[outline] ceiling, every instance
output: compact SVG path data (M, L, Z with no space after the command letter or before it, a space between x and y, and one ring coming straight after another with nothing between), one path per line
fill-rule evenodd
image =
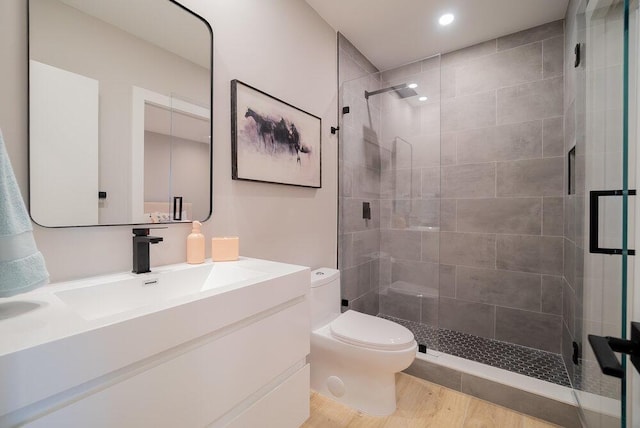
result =
M570 0L306 0L324 20L348 39L380 70L385 70L439 53L445 53L532 27L564 18ZM438 18L445 13L454 13L455 21L447 27L438 25Z

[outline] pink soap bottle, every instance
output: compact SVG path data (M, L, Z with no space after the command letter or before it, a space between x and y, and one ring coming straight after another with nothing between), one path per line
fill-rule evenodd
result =
M193 221L192 232L188 235L187 242L187 263L192 264L200 264L204 262L205 256L205 240L204 235L200 232L201 223L197 221Z

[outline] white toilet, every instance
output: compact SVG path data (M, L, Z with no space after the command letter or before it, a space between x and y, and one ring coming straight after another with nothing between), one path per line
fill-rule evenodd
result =
M393 413L396 408L395 374L410 366L416 355L417 344L411 331L400 325L391 321L350 310L340 314L340 273L336 269L322 268L312 272L310 297L312 326L310 363L311 369L311 388L319 393L370 415L383 416Z

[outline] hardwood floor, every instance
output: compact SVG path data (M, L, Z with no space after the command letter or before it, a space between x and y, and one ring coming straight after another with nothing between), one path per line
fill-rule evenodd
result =
M375 417L366 415L316 393L311 392L311 416L302 427L307 428L340 428L344 427L373 428L420 428L427 427L446 428L450 427L479 428L545 428L557 426L443 387L400 372L396 377L397 393L397 411L388 417Z

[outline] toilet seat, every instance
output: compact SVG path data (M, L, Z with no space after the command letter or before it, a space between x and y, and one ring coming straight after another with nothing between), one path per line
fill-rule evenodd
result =
M330 323L330 329L332 336L346 343L366 348L384 350L397 350L406 349L414 344L414 336L412 332L406 328L398 324L388 320L349 310L339 316Z

